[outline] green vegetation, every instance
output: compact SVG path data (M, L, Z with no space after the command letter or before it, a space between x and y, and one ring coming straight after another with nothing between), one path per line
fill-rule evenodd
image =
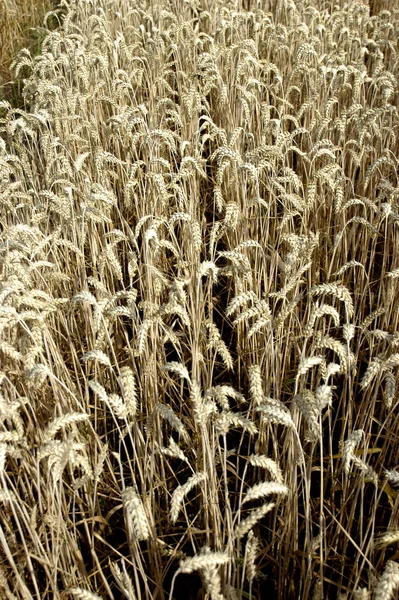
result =
M10 70L10 66L18 51L25 47L29 48L34 55L40 51L41 43L46 32L41 26L45 15L52 7L54 3L50 0L7 0L2 0L0 14L0 100L6 98L11 102L18 103L22 92L21 82L13 80Z
M399 583L398 468L399 269L398 96L399 11L386 2L303 0L159 0L72 0L61 2L62 24L44 37L38 55L24 48L13 63L15 77L24 79L23 98L0 101L0 596L9 599L219 600L341 598L387 600L394 597Z

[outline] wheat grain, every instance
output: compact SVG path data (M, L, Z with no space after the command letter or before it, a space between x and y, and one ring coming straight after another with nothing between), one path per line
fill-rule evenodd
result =
M190 382L190 378L189 373L186 367L180 363L178 362L173 361L165 364L162 368L163 370L176 373L182 378L188 380L186 381Z
M156 407L159 413L162 417L164 419L170 424L175 431L177 431L184 441L189 442L189 435L184 425L171 408L161 403L157 403Z
M371 596L371 595L368 589L366 588L359 588L354 592L354 596L356 600L370 600Z
M177 458L189 464L188 460L183 452L173 439L171 436L169 439L169 446L166 448L161 448L160 451L163 454L169 456L173 458Z
M350 353L349 355L346 347L340 342L334 338L327 336L323 336L321 332L318 332L314 339L314 343L316 348L324 348L333 350L338 356L340 360L340 369L342 373L347 373L352 360Z
M69 588L68 593L70 594L79 600L101 600L100 596L90 591L84 589L80 587Z
M149 525L142 501L135 489L132 487L128 487L123 490L122 495L122 501L126 512L126 516L133 525L134 536L137 541L144 541L149 539L151 534Z
M283 477L282 472L280 468L274 460L266 456L262 455L251 455L248 460L250 464L256 467L262 468L268 471L276 483L283 483Z
M275 482L261 482L251 487L247 492L242 501L243 505L244 503L260 498L266 497L271 494L286 495L288 494L288 490L287 486L281 483Z
M211 261L203 261L200 265L199 267L198 274L201 278L205 276L206 276L210 277L212 284L216 284L218 279L218 275L219 269L215 263Z
M253 528L256 523L260 520L269 512L274 508L275 504L273 503L267 503L262 506L252 511L250 515L236 527L235 532L236 539L240 539Z
M189 574L195 571L210 568L217 566L228 564L231 560L226 552L212 551L205 546L198 554L194 556L181 561L180 560L179 569L181 573Z
M384 403L387 410L391 409L396 393L396 378L391 370L387 370L384 375L385 388L384 393Z
M85 413L70 413L55 419L49 424L44 433L43 438L43 444L47 444L52 440L59 430L64 428L67 425L71 423L76 423L87 420L90 416Z
M377 537L374 544L375 548L384 548L384 547L392 545L398 542L399 542L399 530L393 530L385 533Z
M212 321L205 324L209 332L209 336L208 349L215 349L220 355L225 365L226 369L233 370L234 366L233 360L225 342L222 340L221 335L216 325Z
M289 428L295 428L295 425L292 419L290 412L282 405L268 402L258 406L256 410L260 412L263 418L267 421L271 423L284 425Z
M248 302L252 301L256 303L258 302L258 298L254 292L247 292L240 294L233 298L230 302L227 308L226 312L226 316L230 316L234 313L238 311L243 305L248 303Z
M386 478L395 485L398 485L399 483L399 472L395 470L390 470L386 471Z
M389 560L386 564L385 568L377 584L374 595L376 600L390 600L394 597L394 593L399 584L399 564L393 561Z
M221 592L221 578L219 572L219 566L217 565L211 566L213 567L208 566L202 569L201 572L204 583L204 586L211 600L224 600L224 596Z
M316 405L321 413L326 407L331 407L332 403L333 395L333 387L325 384L317 386L315 394ZM328 377L325 378L328 379Z
M94 349L85 353L82 358L83 363L84 362L88 362L90 360L94 360L105 366L111 367L111 365L110 361L108 357L102 350L98 349Z
M118 379L122 394L126 407L128 415L134 417L136 414L138 407L138 400L137 393L136 384L133 372L131 368L127 366L120 368L120 375Z
M310 369L314 366L320 365L321 363L325 362L325 360L323 356L317 355L319 356L315 356L302 359L298 367L297 376L298 379L301 375L305 375L309 369Z
M218 432L222 435L226 435L232 425L235 429L239 427L246 431L252 435L258 434L258 429L254 423L249 419L238 413L233 412L225 409L222 413L215 418L215 425Z
M251 530L248 535L245 552L245 557L246 575L249 582L252 587L252 585L257 573L256 566L255 564L259 545L259 540L254 534L252 530Z
M170 510L170 518L172 523L176 523L179 514L181 510L184 499L187 495L194 487L202 482L206 480L206 474L199 472L191 476L185 484L177 487L172 494Z
M347 473L349 473L351 464L355 456L354 452L356 447L361 441L363 437L364 433L362 430L356 430L351 433L348 437L344 444L342 455L343 459L343 470Z
M361 381L361 388L365 389L369 387L374 378L379 374L383 367L383 363L382 358L379 356L372 360L365 373Z
M205 426L213 415L218 414L217 406L215 401L211 397L205 398L203 397L201 391L201 387L197 381L192 381L190 388L190 397L192 404L196 421L201 427Z
M314 286L309 290L309 294L312 296L316 295L317 296L327 293L332 295L337 298L345 304L347 312L348 318L352 318L354 309L352 299L348 289L343 285L332 283L328 283L330 284L325 284Z
M264 399L264 395L263 391L262 382L261 371L259 365L252 365L248 370L249 381L251 398L255 406L259 407L262 403Z

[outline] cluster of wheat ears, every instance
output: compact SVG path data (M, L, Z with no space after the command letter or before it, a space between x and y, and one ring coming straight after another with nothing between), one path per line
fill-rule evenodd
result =
M64 0L56 12L62 26L47 35L36 58L24 49L14 62L15 76L24 79L24 110L0 101L0 596L8 600L32 599L224 600L339 598L390 600L399 584L399 443L398 394L399 348L399 117L398 113L399 11L389 1L263 0Z

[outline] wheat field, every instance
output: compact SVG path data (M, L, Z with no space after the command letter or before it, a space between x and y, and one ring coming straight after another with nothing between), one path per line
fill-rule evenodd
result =
M13 58L13 77L24 84L20 109L4 96L0 105L0 595L7 600L115 600L396 599L399 585L399 430L398 407L399 337L399 3L380 0L137 0L64 0L43 20L47 33L36 57L26 48ZM50 31L51 19L61 25Z
M42 27L43 18L52 6L54 0L0 0L0 99L3 94L5 89L8 96L12 96L12 90L8 89L13 79L10 66L18 51L25 47L29 47L33 53L40 51L40 40L46 33L46 28ZM51 22L47 22L47 27L51 26ZM59 24L58 18L55 23ZM20 95L21 85L18 92Z

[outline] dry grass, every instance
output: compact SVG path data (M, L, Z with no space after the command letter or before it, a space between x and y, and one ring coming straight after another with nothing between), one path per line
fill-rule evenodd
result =
M201 597L212 600L274 597L283 599L395 597L398 578L398 503L399 232L398 139L399 11L386 2L287 0L254 2L72 0L63 4L63 26L47 35L37 58L24 49L14 62L15 77L24 77L24 110L0 103L0 411L0 590L5 599L118 598L160 600Z

